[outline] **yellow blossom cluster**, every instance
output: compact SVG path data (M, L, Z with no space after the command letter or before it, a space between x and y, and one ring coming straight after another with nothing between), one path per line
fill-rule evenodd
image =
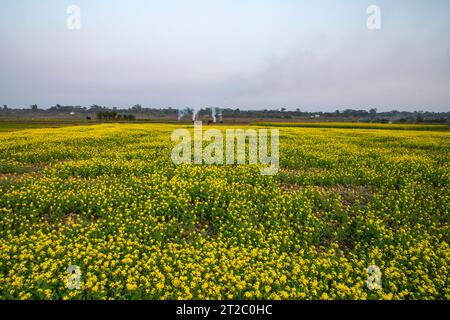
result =
M181 126L154 124L103 124L101 125L35 129L0 133L0 299L450 299L449 272L450 251L448 243L450 204L450 132L436 132L357 129L280 127L280 170L276 176L262 176L257 165L174 165L170 158L173 143L170 139L171 132ZM368 268L373 264L381 270L380 288L375 290L368 288ZM67 288L68 266L79 266L79 288Z

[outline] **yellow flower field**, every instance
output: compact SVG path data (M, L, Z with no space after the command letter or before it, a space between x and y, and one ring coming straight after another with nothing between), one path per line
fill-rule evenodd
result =
M276 176L262 176L257 165L174 165L170 157L174 143L170 140L171 132L182 125L150 124L102 124L89 126L68 126L60 128L39 128L0 133L0 299L449 299L450 143L450 132L431 131L280 127L280 170ZM381 288L369 290L367 267L377 265L381 272ZM68 268L73 264L80 269L80 288L67 288Z

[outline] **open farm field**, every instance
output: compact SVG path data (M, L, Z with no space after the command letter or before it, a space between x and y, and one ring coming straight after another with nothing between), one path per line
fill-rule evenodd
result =
M280 127L280 165L277 175L262 176L257 165L174 165L171 159L171 132L182 127L192 130L192 125L144 124L111 124L68 126L57 128L23 128L13 131L0 129L0 299L449 299L450 137L449 131L395 130L370 128ZM373 275L367 272L370 266L379 268L380 288L370 289L367 283ZM75 289L67 287L67 278L77 276L81 284ZM67 273L69 266L76 266L76 274ZM223 132L227 126L216 126ZM243 126L255 130L258 126Z
M289 127L324 128L335 128L358 129L373 129L396 130L403 130L426 131L448 131L450 127L446 124L402 124L380 123L348 122L343 122L324 121L320 122L256 122L253 124L258 126L281 127Z

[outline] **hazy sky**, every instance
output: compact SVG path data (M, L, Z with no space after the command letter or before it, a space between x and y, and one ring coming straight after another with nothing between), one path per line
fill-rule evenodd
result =
M347 108L450 111L450 1L446 0L309 0L162 0L158 1L140 0L0 0L0 104L25 107L37 103L41 108L56 104L88 106L92 104L126 107L139 103L145 106L200 107L209 105L247 109L288 107L294 109L326 111ZM381 30L368 30L366 9L371 3L381 7ZM81 10L81 30L69 30L66 25L68 5L77 4Z

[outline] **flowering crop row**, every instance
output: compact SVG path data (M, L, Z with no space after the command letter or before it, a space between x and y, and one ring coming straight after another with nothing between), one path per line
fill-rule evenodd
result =
M179 126L148 124L102 124L104 125L25 130L0 134L0 298L5 299L450 299L449 274L450 132L434 132L315 128L280 128L280 170L276 176L262 176L257 165L174 165L171 160L171 132ZM372 264L381 269L381 288L373 291L366 286L367 269ZM80 289L67 288L67 268L74 264L80 268Z

